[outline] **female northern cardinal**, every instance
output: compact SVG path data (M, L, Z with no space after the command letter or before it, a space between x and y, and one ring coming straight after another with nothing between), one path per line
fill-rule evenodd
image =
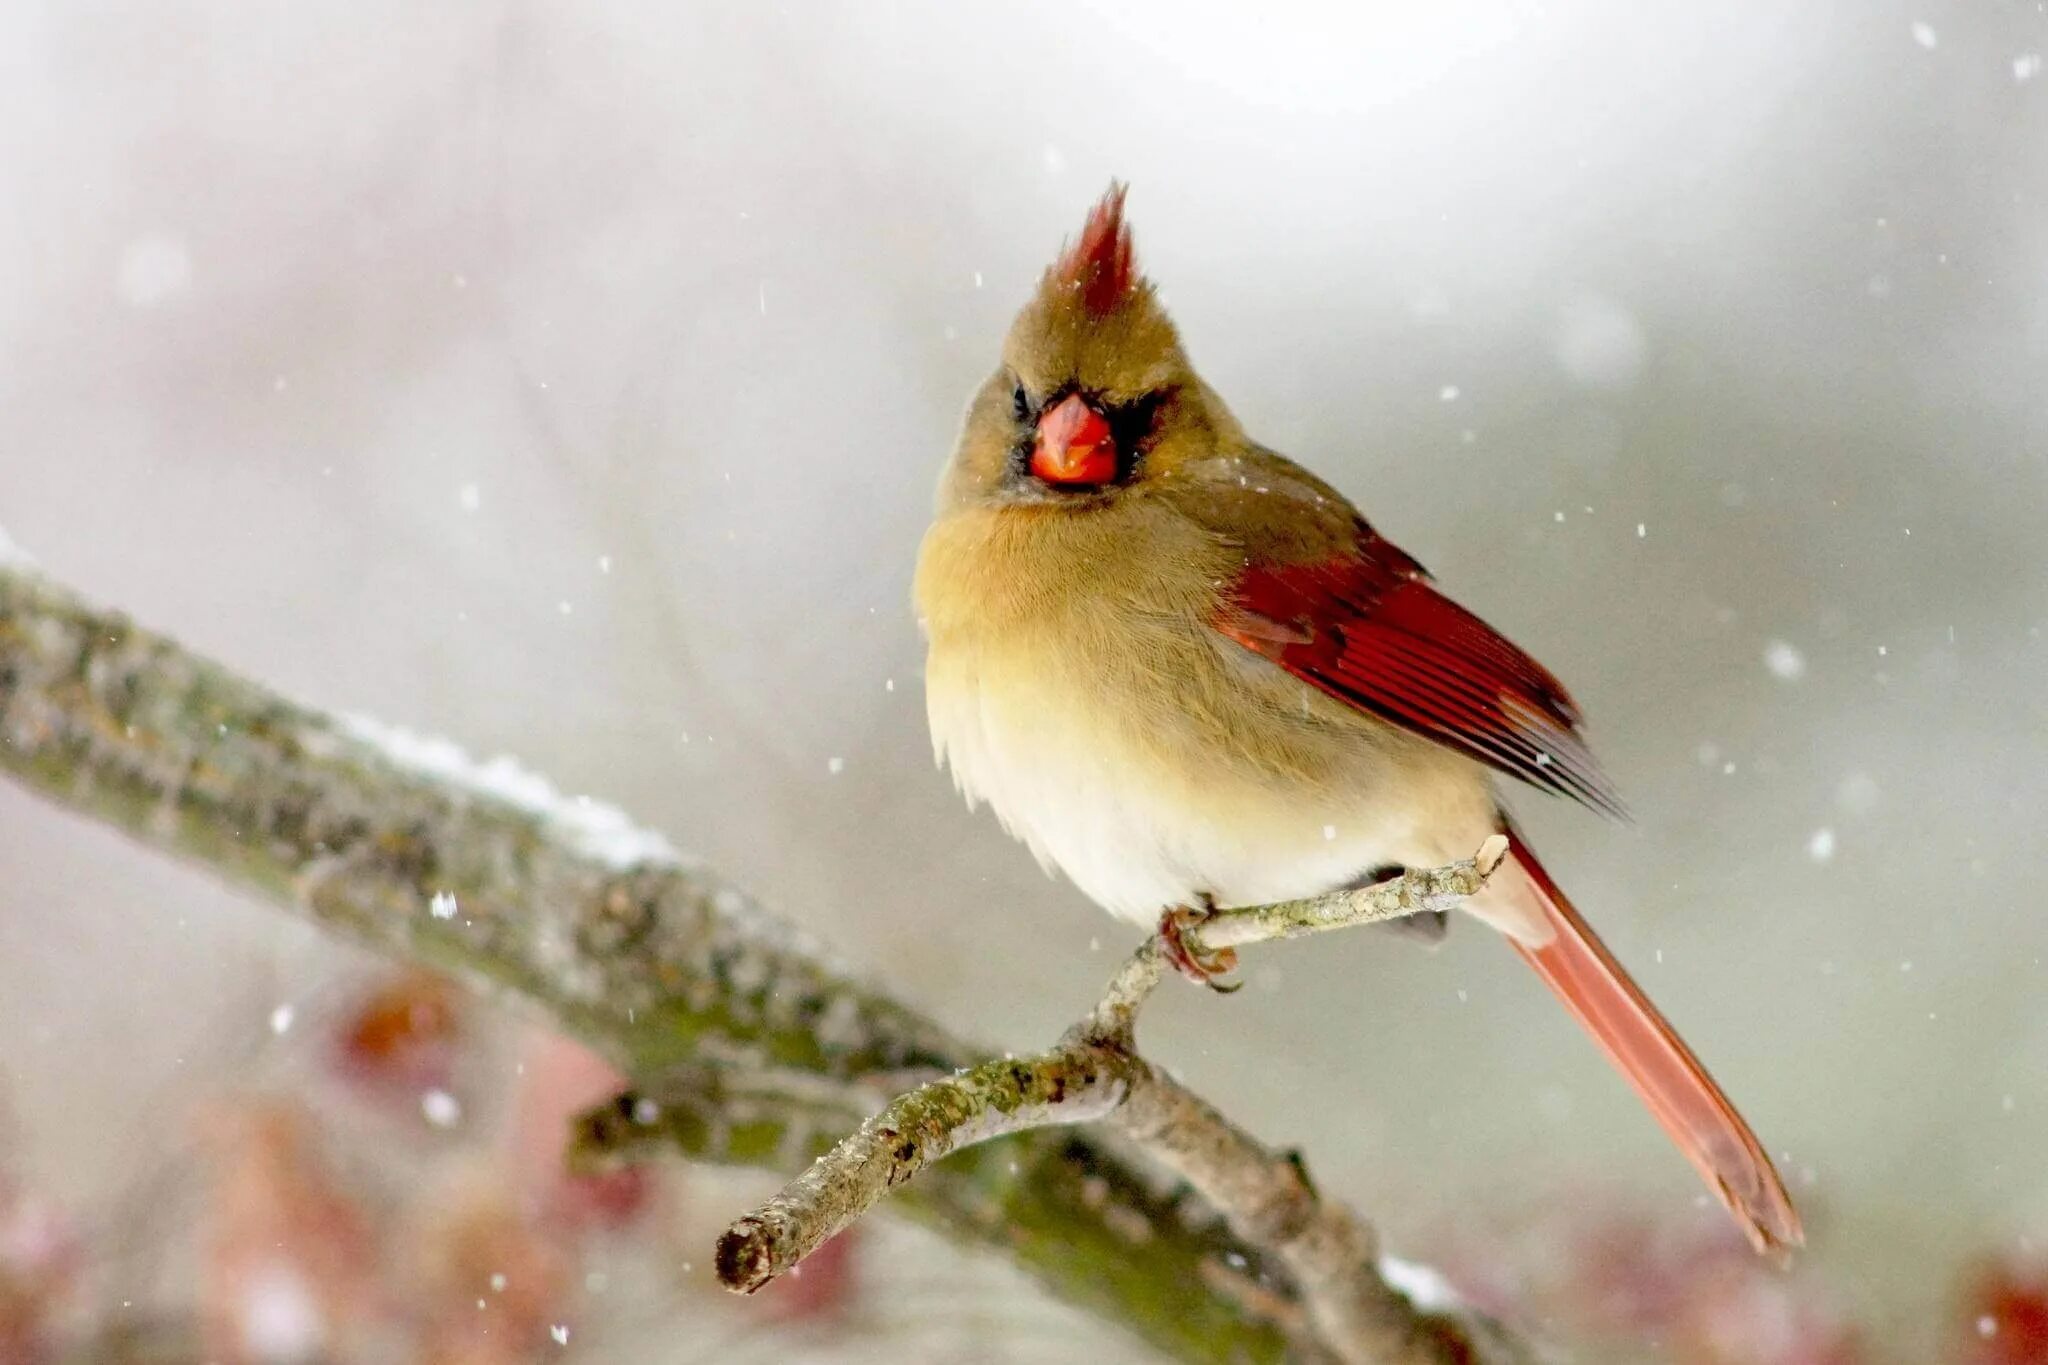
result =
M1150 283L1136 271L1120 186L1112 186L1010 329L1000 366L973 397L920 554L915 593L929 643L926 695L936 750L971 803L988 799L1008 829L1113 914L1173 931L1208 909L1298 898L1464 857L1507 824L1489 768L1611 813L1618 805L1577 730L1578 711L1559 681L1519 649L1436 590L1415 560L1378 535L1338 491L1248 437L1215 392L1195 374ZM1607 1053L1762 1252L1802 1243L1800 1221L1767 1155L1725 1096L1517 838L1511 858L1466 909L1503 932ZM1180 966L1199 979L1230 964L1180 951Z

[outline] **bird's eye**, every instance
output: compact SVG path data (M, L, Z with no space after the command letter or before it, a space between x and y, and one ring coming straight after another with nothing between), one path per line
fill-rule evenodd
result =
M1021 423L1027 421L1031 414L1031 406L1029 396L1024 386L1020 384L1015 387L1013 395L1013 409L1016 420Z
M1109 410L1108 418L1119 448L1128 451L1135 451L1152 436L1162 407L1169 396L1169 391L1155 390L1127 403L1117 405Z

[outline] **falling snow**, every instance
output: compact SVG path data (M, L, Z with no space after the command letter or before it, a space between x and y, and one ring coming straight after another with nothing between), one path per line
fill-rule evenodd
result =
M1766 667L1773 676L1783 681L1796 681L1805 676L1807 669L1805 657L1797 647L1783 640L1772 640L1766 646L1763 657Z
M1815 831L1808 840L1806 847L1809 858L1817 864L1826 864L1832 861L1836 850L1836 836L1831 828L1824 827Z
M444 1090L437 1088L426 1091L421 1097L421 1111L427 1121L437 1127L448 1128L455 1126L461 1120L462 1112L460 1103L455 1096Z
M1382 1254L1377 1262L1380 1273L1387 1283L1407 1298L1415 1307L1424 1311L1441 1313L1455 1310L1463 1306L1464 1301L1450 1282L1432 1267Z
M453 893L446 891L435 892L430 901L430 912L434 918L442 920L453 919L458 912L458 901Z
M275 1262L258 1267L242 1292L239 1317L241 1343L254 1359L286 1365L321 1359L325 1346L325 1327L317 1300L300 1270L288 1264Z

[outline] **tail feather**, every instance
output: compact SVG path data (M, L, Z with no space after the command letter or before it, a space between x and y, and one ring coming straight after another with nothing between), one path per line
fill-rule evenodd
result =
M1530 913L1540 910L1549 934L1510 933L1511 941L1639 1094L1655 1118L1728 1209L1758 1252L1781 1259L1804 1242L1803 1227L1779 1176L1751 1130L1710 1075L1577 912L1527 848L1517 838L1509 880L1525 883L1501 887Z

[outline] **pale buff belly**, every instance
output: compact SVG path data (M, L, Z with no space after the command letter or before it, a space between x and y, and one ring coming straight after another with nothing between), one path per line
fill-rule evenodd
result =
M1064 640L1038 648L1013 635L1001 648L973 639L934 640L928 671L928 705L935 746L970 802L985 801L1049 871L1056 869L1114 915L1148 925L1171 906L1259 904L1322 893L1387 865L1426 866L1469 855L1494 826L1494 803L1484 774L1465 759L1374 722L1357 722L1327 699L1221 638L1091 653Z

